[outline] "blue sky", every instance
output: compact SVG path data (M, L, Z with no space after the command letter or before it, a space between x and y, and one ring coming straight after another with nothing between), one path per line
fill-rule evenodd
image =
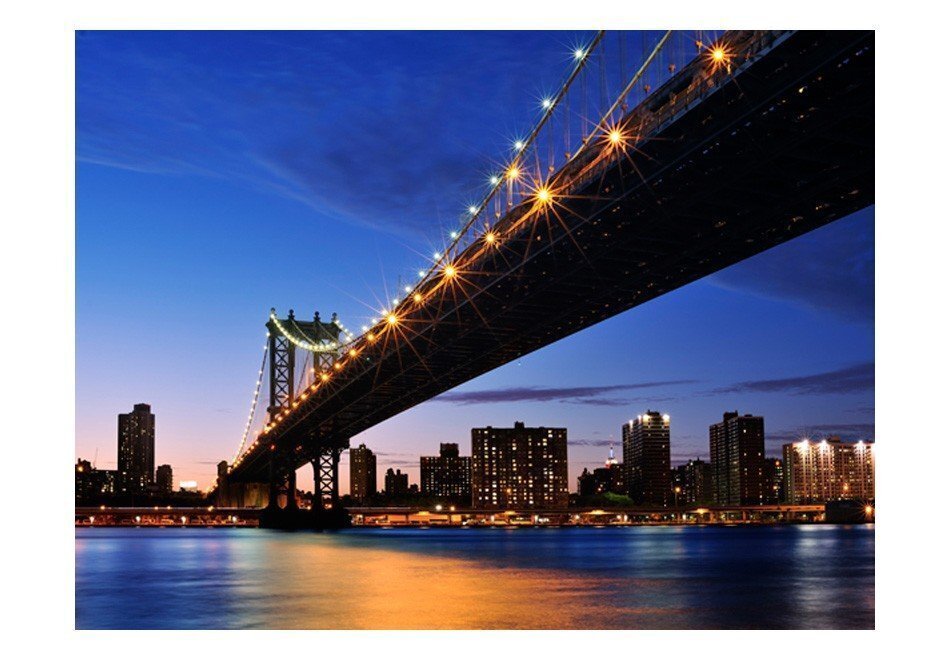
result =
M110 468L115 463L116 415L140 401L151 403L157 416L157 461L172 463L177 478L210 482L216 461L231 457L240 439L261 355L267 310L294 308L300 316L336 311L353 330L364 324L376 302L413 274L484 185L485 174L512 138L537 118L536 100L562 78L573 44L591 36L582 32L403 33L78 32L77 38L77 454ZM396 466L418 477L418 455L436 453L439 442L459 442L467 452L472 426L526 424L569 427L571 482L583 467L600 463L625 420L650 407L671 414L673 462L708 453L707 428L727 409L765 415L768 450L802 434L840 433L846 437L874 438L873 209L867 209L570 337L413 409L354 438L380 452L380 467Z

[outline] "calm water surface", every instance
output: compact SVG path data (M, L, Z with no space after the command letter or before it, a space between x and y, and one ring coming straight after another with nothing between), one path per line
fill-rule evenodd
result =
M638 528L357 530L329 533L292 533L253 529L76 529L76 627L81 628L592 628L874 628L874 527L817 525L772 527L676 527Z

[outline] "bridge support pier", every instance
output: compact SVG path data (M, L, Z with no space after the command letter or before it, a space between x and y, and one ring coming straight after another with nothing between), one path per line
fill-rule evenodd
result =
M312 508L312 520L314 528L323 529L332 529L346 527L350 525L348 513L340 506L339 485L339 464L340 456L345 446L325 447L320 448L319 452L311 461L314 472L314 480L315 484Z

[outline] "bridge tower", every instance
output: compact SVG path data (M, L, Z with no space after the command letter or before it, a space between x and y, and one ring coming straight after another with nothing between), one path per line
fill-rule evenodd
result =
M334 312L329 322L322 321L319 312L315 312L312 321L301 321L295 318L294 311L290 310L286 318L278 318L273 308L266 326L268 333L270 399L267 410L271 420L289 407L296 394L298 348L311 356L313 378L318 378L320 373L330 371L342 353L341 335L351 338ZM313 507L316 519L335 518L343 515L339 508L339 461L341 453L348 445L348 440L330 442L315 436L309 443L315 484ZM296 477L294 457L274 455L271 460L268 509L275 510L279 508L278 499L281 494L285 495L285 510L296 510Z

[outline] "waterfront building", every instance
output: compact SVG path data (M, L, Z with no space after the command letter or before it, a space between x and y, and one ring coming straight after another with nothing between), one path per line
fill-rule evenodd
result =
M467 503L471 501L472 489L472 466L471 457L460 456L459 448L457 443L440 443L439 456L420 456L421 491L424 496L457 500Z
M363 503L377 493L377 464L376 455L362 443L358 447L349 449L350 467L350 496L359 503Z
M819 504L841 499L874 500L874 442L843 442L836 435L819 441L804 440L783 446L785 490L786 500L789 504Z
M671 475L674 495L673 502L679 505L707 505L713 503L712 475L711 463L698 459L689 459L686 464L680 465L673 469Z
M118 414L118 463L119 491L124 494L144 493L154 484L155 474L154 458L155 436L155 417L147 403L134 404L132 413Z
M75 468L75 502L92 502L103 495L110 496L116 491L116 470L101 470L94 467L88 460L78 459Z
M670 415L652 411L648 411L631 420L622 427L623 447L623 462L628 493L634 503L666 506L671 503L670 466Z
M531 508L566 507L568 502L567 428L526 427L523 422L515 422L514 428L472 428L472 504L477 508Z
M711 425L709 431L713 486L713 497L716 504L726 506L763 504L766 500L766 485L764 475L764 417L747 414L740 416L738 411L724 413L722 422Z
M766 458L763 471L765 484L765 504L776 504L785 502L784 474L783 461L777 458Z
M398 469L394 471L392 468L388 468L384 478L385 488L385 493L389 498L402 497L406 496L409 492L409 488L408 473L403 473Z
M168 494L172 492L173 488L173 474L172 467L166 463L157 467L156 472L156 477L155 481L158 492L162 494Z

